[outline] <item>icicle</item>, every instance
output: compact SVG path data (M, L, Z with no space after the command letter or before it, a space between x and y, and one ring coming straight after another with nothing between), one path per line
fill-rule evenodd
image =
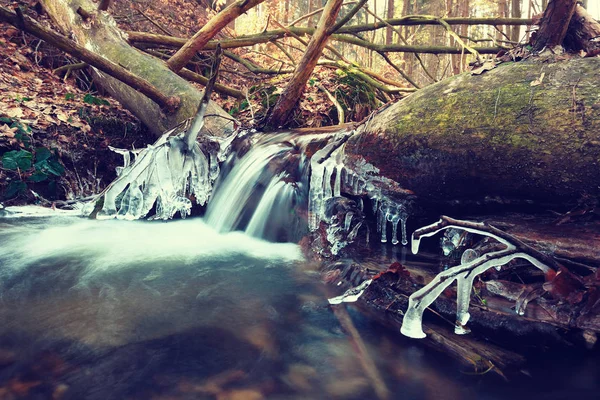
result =
M344 230L348 232L350 229L353 215L355 215L352 212L348 212L345 216L344 226Z
M336 168L332 168L328 165L325 166L323 185L323 200L325 201L330 198L333 197L333 191L332 187L331 182L332 175L335 169Z
M131 160L130 155L130 151L126 149L121 149L110 146L108 146L109 149L114 152L122 155L124 160L123 161L124 164L123 167L116 167L116 172L117 176L120 176L124 170L128 168L130 164Z
M361 196L358 200L358 208L360 211L364 211L364 202L362 197Z
M315 231L319 226L321 215L321 209L323 206L323 179L324 169L322 165L316 162L311 162L311 173L309 197L309 205L308 209L309 219L308 219L310 231Z
M120 208L117 214L117 219L133 220L138 219L142 216L143 204L143 194L138 184L135 180L130 186L123 196L121 202Z
M384 202L380 208L380 216L381 220L380 224L381 230L381 242L386 244L387 240L387 219L389 212L388 206L387 206Z
M338 165L336 168L336 174L335 178L334 191L333 196L337 197L341 196L341 178L342 170L344 169L342 165Z
M408 213L406 209L402 204L400 207L399 213L399 217L401 225L402 243L404 246L408 244L406 228L406 225L408 217Z
M362 226L363 222L361 220L360 223L359 221L348 235L347 237L348 241L353 241L356 237L361 226Z
M395 245L399 243L398 239L397 238L397 234L398 222L400 221L400 217L398 214L394 214L391 221L392 223L392 244Z
M209 156L209 176L210 180L214 181L218 177L219 171L218 155L216 154L210 153Z
M339 304L343 302L356 302L373 281L370 279L362 282L359 286L349 289L343 294L339 296L332 298L328 299L328 302L333 305L335 304Z

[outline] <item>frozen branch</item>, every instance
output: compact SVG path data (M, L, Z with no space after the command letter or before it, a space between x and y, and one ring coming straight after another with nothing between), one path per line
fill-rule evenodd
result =
M470 317L468 310L471 292L474 278L493 267L499 267L517 258L525 259L545 273L549 271L558 269L557 263L551 258L541 253L505 232L484 223L457 220L443 216L437 223L416 230L412 236L412 251L415 255L418 251L420 242L423 237L430 237L445 229L454 228L493 238L505 246L505 248L487 253L469 262L449 269L440 273L428 284L410 296L408 308L404 316L401 332L405 335L414 338L422 338L426 336L422 328L422 318L424 310L437 299L447 287L457 280L457 309L455 333L462 334L469 333L465 327Z

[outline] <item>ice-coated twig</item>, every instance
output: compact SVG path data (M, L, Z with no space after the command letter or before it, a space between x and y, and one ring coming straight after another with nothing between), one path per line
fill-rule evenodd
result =
M430 283L414 293L410 296L408 308L404 316L400 333L413 338L422 338L426 336L422 328L422 318L424 310L449 286L457 280L457 321L455 333L460 334L469 333L465 326L470 317L468 310L473 281L475 277L493 267L504 265L516 258L523 258L544 272L558 269L558 264L550 257L541 253L509 234L485 223L456 220L442 215L440 221L416 230L412 236L412 252L416 254L419 248L420 240L424 237L430 237L446 229L455 228L492 238L503 244L505 248L484 254L466 263L449 269L438 274Z

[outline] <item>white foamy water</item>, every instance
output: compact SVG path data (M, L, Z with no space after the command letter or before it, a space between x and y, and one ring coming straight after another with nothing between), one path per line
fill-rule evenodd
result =
M129 221L109 220L105 221L89 220L73 217L63 217L57 216L52 218L0 220L0 277L12 269L18 269L45 259L57 257L69 257L84 260L89 274L93 271L149 262L169 261L169 265L195 262L206 258L223 260L233 256L243 255L254 258L292 262L302 258L298 245L286 243L271 243L245 235L239 232L219 233L198 218L167 222Z

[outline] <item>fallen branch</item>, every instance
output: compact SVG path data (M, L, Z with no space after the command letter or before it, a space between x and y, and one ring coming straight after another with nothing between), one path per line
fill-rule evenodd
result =
M331 38L337 41L352 44L379 52L395 52L414 53L437 54L461 54L465 51L462 48L446 46L416 46L393 44L387 45L374 43L358 38L346 35L334 34ZM472 47L471 49L480 54L495 54L497 53L502 49L499 47Z
M188 69L185 68L180 70L177 74L182 77L190 81L196 82L206 86L209 81L209 79ZM215 84L214 91L224 95L233 97L239 99L245 98L244 94L239 90L228 87L221 84Z
M204 120L210 98L211 95L215 86L219 71L223 51L218 45L214 55L214 58L211 70L211 76L206 84L196 115L192 121L190 127L183 136L183 139L187 146L186 151L192 148L196 142L198 136L204 124Z
M137 90L155 102L162 108L171 112L178 108L180 101L178 97L170 97L165 95L147 81L142 79L128 71L124 68L85 48L54 31L41 25L34 20L24 15L13 12L4 7L0 6L0 20L8 23L49 43L61 50L89 64L95 68L103 72Z
M272 30L257 34L241 36L231 39L225 39L208 41L202 50L214 50L218 42L223 49L228 49L252 46L258 44L271 42L288 36L297 37L314 34L315 28L295 27L285 27L282 29ZM462 49L448 46L420 46L400 45L396 44L392 45L380 45L370 44L366 41L362 39L352 43L350 36L341 34L349 33L353 34L365 31L365 29L345 29L350 27L342 27L330 38L342 42L350 43L378 51L404 52L411 53L458 54L462 54ZM131 31L127 32L129 43L139 43L166 46L173 48L179 48L185 44L187 40L183 38L140 32ZM472 48L481 54L494 54L501 50L501 47L474 47ZM449 19L438 19L447 23ZM434 21L429 21L433 24L439 24Z
M270 42L274 45L281 51L282 51L291 62L291 63L294 67L297 65L296 61L291 54L282 44L277 41L272 41L274 42Z
M325 8L326 7L322 7L320 8L315 10L309 13L299 17L287 25L291 27L294 26L300 22L313 16L317 14L318 14L322 13ZM346 2L342 4L342 6L355 4L358 2L354 1L349 1L351 2ZM365 2L367 0L361 0L361 2Z
M339 102L332 93L327 90L322 84L319 83L315 86L325 93L329 100L333 103L336 108L338 116L338 123L342 125L345 121L345 115L344 110L343 108Z
M331 31L333 33L337 32L337 31L348 23L360 10L367 2L369 0L360 0L347 14L338 21L335 24L332 28Z
M274 75L286 73L291 73L295 70L291 69L281 70L276 70L263 68L231 52L224 52L224 55L229 58L242 65L250 71L256 74L261 74Z
M69 74L71 71L83 69L89 66L90 65L84 62L79 63L64 65L53 70L54 75L59 75L63 73L65 73L65 75Z
M166 62L170 69L176 72L183 68L188 61L193 58L196 52L204 48L209 41L229 23L245 12L264 1L265 0L240 0L225 8L212 18L175 54Z
M318 26L307 47L306 52L300 61L292 78L280 96L267 122L267 126L277 127L285 124L292 111L305 89L305 86L320 57L330 35L329 29L333 24L342 5L342 0L329 0L318 24Z
M360 67L355 64L351 64L341 61L323 61L318 63L320 65L329 66L342 69L347 72L357 75L362 79L375 88L379 89L388 94L407 93L415 92L416 88L407 88L402 83L387 79L379 74L366 68ZM380 82L395 86L397 88L391 88L384 85Z

